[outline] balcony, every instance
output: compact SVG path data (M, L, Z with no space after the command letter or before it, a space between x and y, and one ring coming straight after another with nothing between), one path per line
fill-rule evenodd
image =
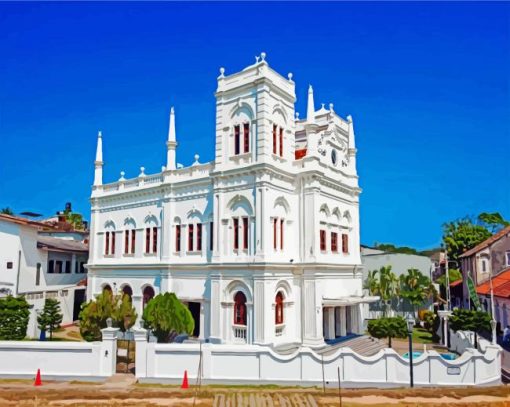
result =
M247 327L244 325L233 325L233 328L232 326L233 331L234 343L240 343L245 344L247 341Z

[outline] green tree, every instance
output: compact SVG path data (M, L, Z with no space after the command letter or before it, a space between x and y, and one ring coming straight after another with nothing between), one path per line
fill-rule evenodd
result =
M185 305L181 303L175 294L166 292L168 293L160 294L149 301L144 310L143 315L143 319L145 328L150 329L157 338L158 342L170 342L175 335L183 333L191 335L194 329L194 320L190 311Z
M485 212L478 215L477 219L479 223L492 233L496 233L503 228L509 226L510 222L506 221L499 212L489 213Z
M24 297L18 297L8 296L4 298L0 298L0 340L21 340L25 338L29 319L29 306Z
M59 328L63 318L58 300L50 298L46 298L42 313L37 317L38 326L41 331L49 330L50 334L50 341L52 338L52 334L55 330Z
M407 323L403 317L385 317L378 319L374 320L370 320L367 327L369 334L374 337L380 339L384 338L388 338L388 344L391 349L392 345L392 338L406 338L408 334L407 329Z
M455 331L462 330L467 330L475 332L475 348L477 345L477 334L484 332L491 332L491 325L490 327L491 316L487 313L488 312L456 308L453 312L449 319L450 323L450 328Z
M417 269L409 269L407 273L400 276L400 295L408 301L413 308L413 314L416 314L416 308L421 305L430 298L434 298L437 294L436 290L430 279L424 275Z
M72 212L69 208L67 208L63 211L66 218L67 222L73 225L74 229L79 230L84 230L83 217L81 214Z
M14 213L10 207L6 207L1 209L0 208L0 213L3 214L4 214L12 216L14 215Z
M98 341L102 339L101 329L106 328L108 318L112 318L112 326L119 327L121 331L125 331L132 327L136 321L137 316L136 312L131 303L129 296L122 294L114 295L108 290L104 290L96 299L83 304L79 315L80 323L80 332L83 338L87 341Z
M399 280L391 270L391 266L384 266L377 270L369 271L368 275L364 283L364 287L369 290L370 294L373 295L379 296L383 307L383 315L386 316L389 310L390 304L392 299L399 296L400 285L399 284Z
M378 292L379 282L377 275L378 273L377 269L372 271L368 271L367 278L365 279L363 288L368 290L370 295L377 295Z
M385 251L386 252L394 253L413 254L418 254L417 250L413 248L405 246L396 246L392 244L375 243L374 248Z
M484 226L475 223L468 217L442 225L443 227L443 241L447 248L449 259L456 261L461 254L477 245L487 239L493 234Z

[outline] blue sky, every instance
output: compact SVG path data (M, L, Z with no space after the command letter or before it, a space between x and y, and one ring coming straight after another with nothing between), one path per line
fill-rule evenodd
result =
M89 198L97 130L102 129L104 138L105 182L117 180L122 169L128 177L136 176L144 165L148 174L159 171L165 160L169 106L176 105L178 162L189 165L197 152L202 162L213 160L216 76L221 65L231 74L254 62L254 56L265 50L269 64L284 75L292 71L296 82L297 109L304 117L308 83L314 85L316 105L333 102L337 113L354 117L358 151L358 170L363 191L360 203L362 243L385 242L427 248L440 242L442 222L482 211L498 211L510 219L509 165L510 135L510 3L381 3L131 3L92 3L0 3L0 207L10 206L17 212L29 210L50 215L72 200L74 209L89 216Z

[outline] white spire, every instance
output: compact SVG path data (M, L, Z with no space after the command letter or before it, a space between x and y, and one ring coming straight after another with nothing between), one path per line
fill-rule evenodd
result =
M349 115L348 114L347 119L349 125L348 130L348 148L351 150L355 150L355 136L353 124L353 120L351 115Z
M176 170L176 156L175 152L177 144L176 141L175 117L174 107L171 106L169 127L167 145L167 161L166 170Z
M94 179L94 186L101 185L102 185L102 169L103 165L102 142L102 132L100 131L99 130L98 135L96 151L96 158L94 164L95 168Z
M168 141L176 141L175 121L175 117L174 108L173 106L171 107L170 116L169 128L168 137Z
M307 114L307 115L306 119L308 124L316 123L315 122L315 111L314 102L313 89L311 85L309 85L308 93Z

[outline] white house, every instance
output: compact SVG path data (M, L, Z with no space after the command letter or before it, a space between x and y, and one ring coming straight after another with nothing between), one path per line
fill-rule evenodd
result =
M24 295L31 307L30 320L26 335L37 338L38 332L36 318L38 313L42 310L46 298L58 298L63 316L62 324L68 324L77 319L81 304L85 298L85 286L79 283L84 280L85 276L88 253L88 245L82 241L77 241L72 238L77 233L70 233L71 237L67 236L65 232L53 229L46 224L15 216L0 214L0 296L12 295L17 296ZM53 236L53 231L57 237Z
M363 296L359 238L359 194L353 121L351 117L341 118L333 109L333 103L316 111L312 87L308 91L307 117L300 120L294 110L295 84L290 73L286 79L271 68L262 53L256 63L228 76L221 67L216 90L216 138L215 161L200 164L198 155L190 168L176 168L177 143L174 108L171 109L167 148L167 162L161 173L146 175L143 167L138 177L125 180L123 171L117 182L103 184L102 134L98 136L94 182L91 199L90 256L88 266L88 299L106 289L130 294L140 315L147 300L158 293L173 292L188 305L195 319L195 335L213 342L261 344L299 343L310 346L324 345L324 340L363 331L363 304L375 299Z

